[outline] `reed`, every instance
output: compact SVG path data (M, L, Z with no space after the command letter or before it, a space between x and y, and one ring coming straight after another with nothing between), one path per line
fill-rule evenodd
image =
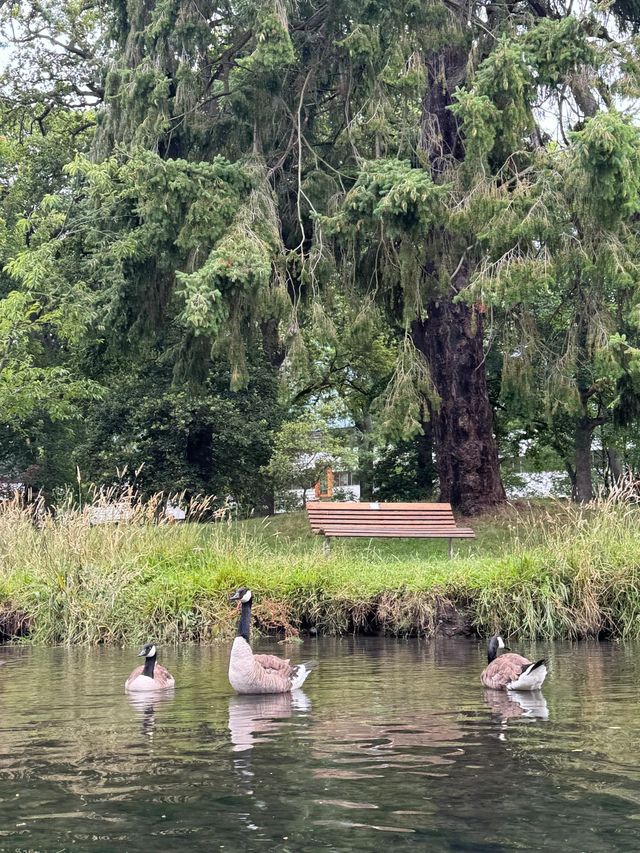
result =
M227 506L214 510L210 500L192 502L190 516L210 521L167 524L158 513L162 497L143 503L132 493L117 498L128 510L119 524L95 524L96 510L113 506L114 494L97 493L80 508L67 502L53 513L6 501L0 509L0 635L40 644L136 643L150 636L161 642L211 641L233 635L235 615L227 600L229 590L244 584L254 588L257 629L291 637L308 630L333 634L351 631L378 631L429 636L445 628L546 638L577 638L591 636L640 637L640 507L620 493L582 508L558 503L514 506L496 515L472 521L478 538L459 545L453 561L446 557L446 542L337 541L328 560L301 514L266 520L234 521Z

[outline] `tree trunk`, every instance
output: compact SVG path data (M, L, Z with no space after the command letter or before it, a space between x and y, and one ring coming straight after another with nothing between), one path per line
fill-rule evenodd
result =
M373 424L371 415L367 413L363 418L355 424L361 436L359 443L358 453L359 455L358 474L360 489L360 500L369 501L373 499L373 452L371 435Z
M575 502L576 500L577 489L576 482L576 475L575 470L571 462L565 459L565 466L569 479L571 487L571 500Z
M493 414L489 400L484 361L482 316L475 308L463 302L454 302L454 297L468 285L469 270L463 243L453 235L441 233L441 254L425 259L425 272L437 292L426 305L426 317L420 317L411 325L415 346L424 355L441 401L440 408L431 407L433 437L440 488L440 500L451 503L466 514L476 514L504 502L506 497L500 476L496 441L493 432ZM456 117L451 109L453 91L463 83L468 70L468 54L466 44L455 43L437 54L427 57L428 78L422 103L420 146L427 156L434 181L441 181L453 164L464 160L465 152ZM442 293L439 281L440 266L457 269L451 280L452 289ZM457 243L460 247L459 263L448 254Z
M416 476L417 484L425 497L430 496L433 492L435 482L438 476L437 469L433 457L433 429L431 421L422 421L423 434L418 436L415 440L417 443L417 469Z
M606 447L606 454L608 466L611 477L611 485L614 486L624 478L624 469L622 461L618 452L613 448Z
M273 488L266 488L263 494L262 503L265 512L267 516L273 516L275 513L275 494Z
M482 319L476 309L462 302L456 303L449 299L429 303L427 319L413 321L412 333L415 346L426 358L440 401L439 408L431 406L431 416L441 501L449 502L466 514L476 514L502 503L506 498L499 471L497 447L493 432L493 415L488 394L483 352Z
M269 363L274 369L280 369L286 356L286 349L279 335L279 327L277 319L271 318L261 322L260 326L262 338L263 349Z
M592 478L592 466L591 451L593 427L592 419L585 417L581 417L576 424L575 433L575 500L579 503L586 503L592 501L594 496Z

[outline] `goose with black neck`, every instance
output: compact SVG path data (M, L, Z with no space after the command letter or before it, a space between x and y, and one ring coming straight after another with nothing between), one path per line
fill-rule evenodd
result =
M253 654L250 644L251 612L253 597L250 589L242 587L230 596L230 600L240 602L240 615L238 623L237 634L232 647L229 664L229 681L234 690L240 694L255 694L284 693L301 688L312 668L312 664L307 662L292 666L288 660L272 655Z
M167 669L157 663L157 651L155 643L149 642L139 651L138 656L145 656L145 664L135 668L125 683L125 690L131 692L165 690L175 687L175 681Z

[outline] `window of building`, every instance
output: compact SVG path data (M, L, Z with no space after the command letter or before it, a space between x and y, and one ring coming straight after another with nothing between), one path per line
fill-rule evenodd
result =
M344 488L353 485L353 477L352 472L348 471L343 471L339 472L336 472L334 476L334 484L338 487Z

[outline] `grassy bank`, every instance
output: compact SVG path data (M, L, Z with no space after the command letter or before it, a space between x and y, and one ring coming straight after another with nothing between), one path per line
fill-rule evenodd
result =
M472 520L478 539L457 544L454 559L448 560L445 541L337 541L328 560L323 556L321 542L310 535L304 515L296 514L263 521L158 526L149 523L141 510L133 524L89 526L87 510L46 519L38 529L17 505L0 512L0 630L6 639L20 634L33 643L134 643L151 635L162 643L183 640L206 641L232 636L235 616L226 599L231 588L250 584L256 595L255 615L258 629L291 635L308 630L331 633L382 630L390 633L431 635L438 630L500 631L530 637L640 636L640 510L603 503L588 510L559 505L511 507L494 516Z

